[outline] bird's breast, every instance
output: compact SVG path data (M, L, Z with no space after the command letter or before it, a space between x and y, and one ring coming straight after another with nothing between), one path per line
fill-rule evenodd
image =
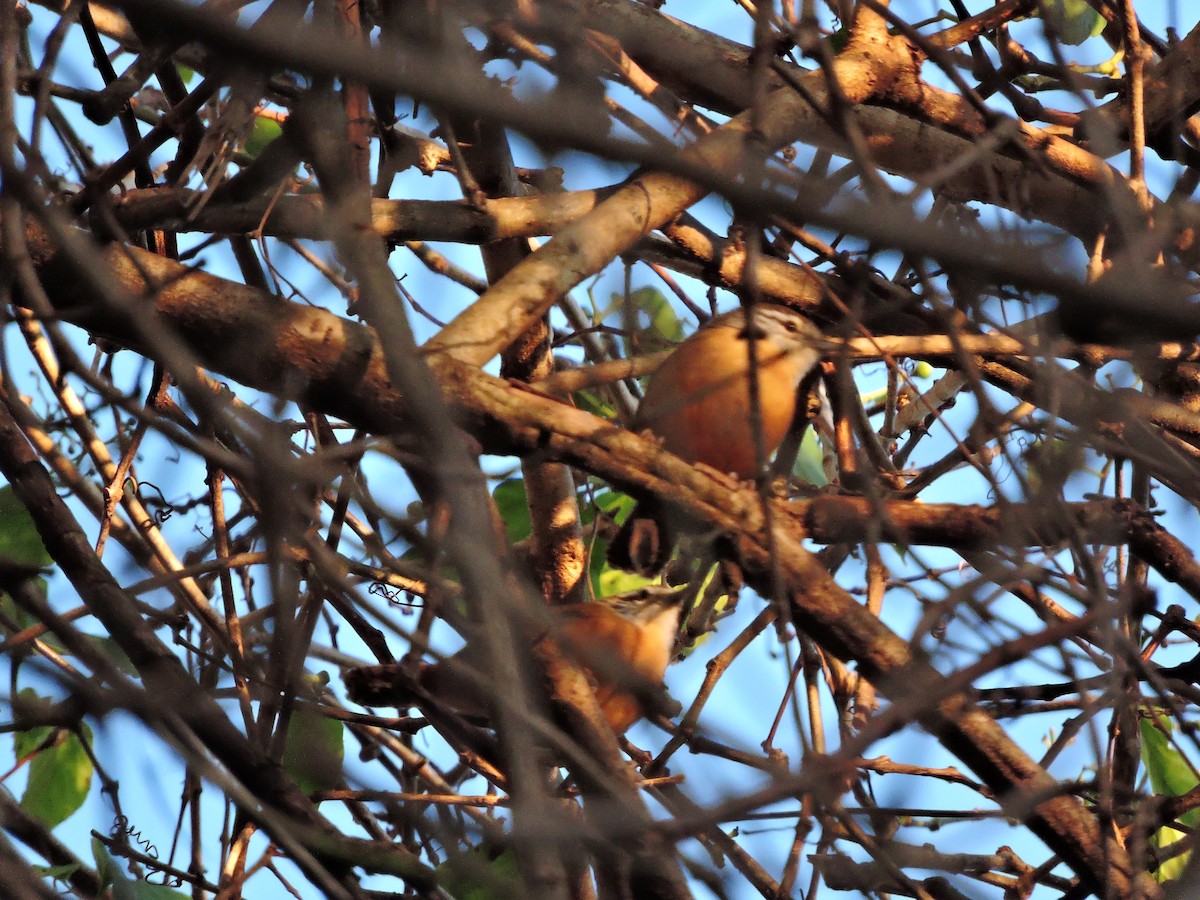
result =
M701 331L670 356L651 381L638 414L638 424L660 436L665 449L692 462L697 462L749 479L759 470L751 403L747 345L732 328L716 328L711 335ZM795 393L802 363L792 356L772 352L768 341L758 345L759 418L765 454L771 454L783 439L795 413Z

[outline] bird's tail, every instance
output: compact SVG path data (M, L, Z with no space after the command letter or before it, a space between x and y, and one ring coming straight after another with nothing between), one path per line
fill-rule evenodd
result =
M610 543L607 552L607 560L612 567L630 571L645 576L653 576L665 568L673 552L676 541L674 531L661 504L653 500L643 500L637 504Z

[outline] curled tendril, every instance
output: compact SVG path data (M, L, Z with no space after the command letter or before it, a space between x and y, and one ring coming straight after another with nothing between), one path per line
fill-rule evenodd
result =
M368 589L368 593L386 598L390 604L407 610L420 608L421 604L416 596L410 592L381 581L374 581Z
M152 482L142 481L135 484L135 492L142 504L149 509L152 505L157 507L153 514L155 521L160 525L164 523L174 514L175 508L166 498L162 490ZM158 495L158 500L149 499L142 495L142 490L147 487L152 488Z
M117 814L110 832L110 836L114 841L128 846L131 842L139 847L143 855L155 861L160 861L160 856L156 845L144 836L141 830L134 828L124 814ZM162 872L162 879L159 883L166 887L173 888L181 886L184 881L178 876ZM146 883L155 883L147 876Z

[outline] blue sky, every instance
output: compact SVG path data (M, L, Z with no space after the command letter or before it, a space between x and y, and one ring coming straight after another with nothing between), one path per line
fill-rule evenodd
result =
M174 753L129 715L117 713L94 725L98 751L109 775L120 783L123 809L137 828L154 838L162 855L174 827L182 781ZM700 720L705 735L748 753L762 754L764 708L778 705L789 680L796 643L784 647L767 635L732 665ZM889 592L886 620L900 634L910 634L926 608L971 581L972 571L956 569L959 557L947 550L883 548L884 560L897 576L924 568L944 571L940 578ZM1024 609L1005 603L996 621L961 620L944 643L927 641L924 647L943 671L973 660L985 646L1039 625ZM903 839L983 852L1006 842L1031 861L1043 859L1046 851L1025 832L1002 821L948 823L939 831L902 829ZM178 502L202 489L203 464L151 435L139 467L141 479L159 485L169 500ZM711 803L752 790L767 777L684 753L673 764L688 775L686 790L698 802ZM704 678L706 662L738 634L760 609L761 600L746 593L737 611L708 641L670 671L666 682L675 696L687 702ZM879 805L953 808L978 801L963 789L900 775L871 780ZM393 269L415 297L445 320L472 300L471 294L429 274L405 249L393 254ZM525 140L516 139L517 165L536 167L557 163L567 171L567 189L602 186L621 180L627 170L569 153L551 160ZM779 872L790 848L793 820L743 823L738 840L773 873ZM55 832L81 857L90 860L89 829L109 833L114 813L96 787L86 805ZM869 755L950 767L957 762L929 736L912 729L872 746ZM685 4L669 3L665 10L737 40L749 40L748 21L729 4ZM386 509L401 514L416 497L391 461L374 454L363 467ZM334 292L289 250L275 245L275 261L311 300L344 310ZM392 197L457 200L461 190L451 176L424 177L409 172L396 182ZM987 484L970 470L939 483L923 500L989 503ZM90 87L98 81L77 31L71 35L55 75L56 80ZM615 265L572 293L583 308L604 307L623 290L624 273ZM1173 23L1183 35L1191 28L1178 3L1138 4L1144 23L1160 34ZM351 784L394 790L384 769L356 760L356 748L348 738L346 772ZM804 717L786 714L775 742L795 767L800 761ZM1086 736L1059 756L1052 770L1059 777L1075 777L1094 755ZM84 126L99 160L114 160L123 150L117 130ZM164 536L183 548L197 541L197 519L181 514L164 523ZM224 245L205 249L198 259L212 273L238 279L236 267ZM1025 747L1036 747L1052 734L1052 723L1024 718L1012 733ZM120 582L128 585L146 576L111 542L105 557ZM1039 659L994 673L991 684L1046 678ZM5 349L17 376L33 367L12 325L4 331ZM1196 528L1196 511L1164 501L1170 526L1181 534ZM722 231L729 212L720 198L709 198L692 211ZM225 813L220 793L206 786L203 814L210 835ZM461 265L482 274L477 248L447 245L437 247ZM962 436L974 418L974 404L965 398L947 416L947 424ZM58 609L70 608L80 602L68 583L59 577L51 581L51 598ZM258 900L289 896L273 878L257 876L249 893ZM656 748L666 739L655 727L642 723L629 733L635 745ZM858 372L859 390L866 393L884 385L884 369L873 365ZM934 14L936 3L894 2L891 9L904 18ZM1164 197L1173 176L1169 166L1154 165L1150 171L1152 190ZM117 362L117 382L132 388L140 375L126 353ZM436 758L444 756L440 741L429 729L415 739L417 749ZM1069 490L1079 496L1104 487L1085 471L1075 475ZM371 661L348 628L339 632L340 651ZM863 584L862 562L852 559L838 576L846 587ZM1099 62L1107 53L1098 40L1075 49L1081 62ZM34 53L54 18L35 6ZM1171 586L1162 586L1160 608L1178 601L1194 616L1194 605ZM238 391L262 413L279 416L269 399ZM500 474L516 466L513 459L488 459L488 470ZM705 287L680 275L680 283L701 303ZM1035 46L1039 23L1019 25L1023 38ZM930 440L929 458L950 445L944 433ZM456 637L444 628L435 633L446 651L455 647ZM641 267L634 272L634 287L658 283ZM328 803L325 810L340 825L353 830L350 820ZM412 317L420 338L429 337L434 326ZM6 787L20 795L24 775L10 777ZM331 262L329 247L309 242L308 248ZM424 112L409 125L428 130L432 122ZM304 882L285 861L280 868L294 884ZM340 691L336 668L313 663L309 671L325 668ZM56 690L46 679L29 679L50 694ZM142 598L154 604L169 602L161 592ZM209 878L216 879L216 855L209 853ZM698 846L685 848L693 859L705 859ZM465 793L483 791L478 780L463 787ZM28 121L29 103L17 107L23 123ZM168 160L174 149L170 144L154 161ZM325 643L332 637L322 625L316 639ZM393 635L392 648L401 654L406 645ZM826 723L833 723L833 708L825 699ZM66 172L65 160L51 156L51 163ZM47 134L44 145L49 154L57 147ZM87 357L93 351L80 340L79 351ZM404 629L405 617L386 611ZM186 847L175 860L186 866ZM985 598L986 585L970 593ZM775 807L794 810L796 800ZM0 735L0 754L10 743ZM737 302L725 293L723 306Z

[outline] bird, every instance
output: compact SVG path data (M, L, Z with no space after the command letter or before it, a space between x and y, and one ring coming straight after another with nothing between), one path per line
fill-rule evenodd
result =
M660 704L656 702L668 666L674 656L684 591L651 586L601 600L554 607L547 632L537 640L551 636L564 653L587 672L601 711L610 728L619 736ZM415 674L396 662L347 670L344 678L350 700L365 706L419 706L426 695L468 720L485 725L489 714L487 695L489 679L474 663L475 649L470 642L461 651L435 664L422 664Z
M665 450L692 463L700 463L743 480L757 476L761 463L778 448L796 415L798 387L816 367L821 355L822 333L812 321L794 309L778 304L760 303L749 312L741 308L715 317L676 348L650 379L631 428L652 432ZM664 568L673 551L678 524L655 498L642 498L609 544L607 556L610 566L651 576ZM751 346L757 361L761 459L751 409L750 375Z

